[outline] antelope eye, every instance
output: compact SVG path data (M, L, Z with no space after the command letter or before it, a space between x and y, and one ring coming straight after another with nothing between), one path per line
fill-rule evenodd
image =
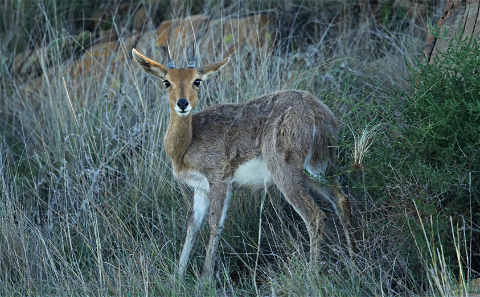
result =
M172 85L171 84L168 80L164 80L163 82L166 88L168 88Z
M196 79L193 84L197 87L199 87L201 84L202 80L200 79Z

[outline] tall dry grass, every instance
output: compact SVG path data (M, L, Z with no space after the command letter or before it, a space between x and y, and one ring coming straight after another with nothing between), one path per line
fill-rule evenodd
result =
M356 212L360 226L359 251L353 259L348 256L331 206L321 204L330 217L326 238L324 257L316 273L307 264L308 246L303 224L291 208L273 188L263 196L239 192L234 196L221 243L216 284L195 284L202 267L206 235L205 230L198 240L185 282L177 278L175 268L185 233L185 221L193 192L173 179L170 162L163 150L163 138L168 122L166 95L161 83L143 73L130 59L131 44L121 39L114 59L94 62L102 65L99 70L78 80L72 75L73 53L68 59L54 41L65 37L59 22L48 17L49 13L41 10L44 39L40 45L47 54L39 56L42 75L26 82L11 76L9 69L14 54L7 51L13 46L15 27L30 22L28 14L9 25L6 15L12 10L5 10L2 14L7 30L2 33L1 57L0 138L0 295L5 296L92 296L234 295L271 296L285 295L314 296L393 296L435 291L434 287L419 287L410 270L411 259L402 258L399 248L411 239L395 237L381 229L384 224L368 211L369 197L365 197ZM399 13L397 23L381 23L369 12L359 14L353 3L323 1L316 9L321 14L304 25L315 29L311 37L297 36L300 29L296 25L307 7L295 11L296 1L285 7L272 0L255 9L288 12L287 16L277 15L287 27L279 31L279 42L272 48L246 48L236 54L225 70L203 85L199 97L199 110L217 102L244 102L258 95L281 89L302 89L321 96L337 115L355 131L368 127L356 115L353 103L388 100L384 87L407 88L401 77L408 75L404 62L413 65L422 52L426 31L427 19L422 24ZM225 11L212 9L212 15L246 15L256 8L233 4ZM208 52L199 46L197 61L217 61L225 56L225 51ZM177 65L182 66L187 62L188 46L181 44L171 49ZM164 51L152 47L149 52L156 61L166 62ZM120 32L124 24L114 20L112 25ZM205 1L205 7L214 7L214 3ZM356 19L345 17L356 12ZM352 148L340 148L341 154Z

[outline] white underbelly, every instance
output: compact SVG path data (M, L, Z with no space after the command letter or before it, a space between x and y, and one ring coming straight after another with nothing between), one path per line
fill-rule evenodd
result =
M266 166L262 157L261 156L256 158L252 159L241 165L235 170L233 179L233 183L235 187L250 189L254 191L258 190L262 190L269 186L273 184L273 180Z

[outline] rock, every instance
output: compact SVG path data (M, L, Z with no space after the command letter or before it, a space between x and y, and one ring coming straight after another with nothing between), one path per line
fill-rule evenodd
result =
M100 30L96 45L90 46L93 38L89 32L83 32L74 39L70 38L60 39L46 47L26 51L16 56L11 68L11 72L17 79L22 77L23 85L18 89L30 106L36 106L47 98L51 89L46 90L46 80L58 82L57 79L64 77L71 100L76 104L84 104L90 100L98 100L99 96L110 96L118 90L127 73L126 65L131 64L131 50L134 46L140 52L166 65L166 46L169 41L173 59L178 67L185 67L188 61L192 42L196 40L198 66L218 61L230 54L237 53L237 59L249 59L248 54L254 48L259 47L267 50L274 44L276 35L275 20L265 15L257 15L241 19L233 18L224 18L212 20L203 15L194 15L190 17L162 22L157 31L151 31L142 35L136 34L128 38L117 35L117 30ZM122 6L121 10L125 13L130 10ZM227 73L232 70L227 66L223 73Z
M180 19L174 20L173 27L169 41L171 50L176 48L183 49L192 45L195 39L199 41L204 34L209 23L208 17L201 15L193 15L188 17Z
M476 279L471 280L471 285L470 283L471 288L475 291L480 292L480 278L476 278ZM478 294L479 295L480 297L480 294Z
M140 30L140 31L145 27L148 22L148 16L146 11L144 7L143 6L139 8L135 14L133 27L134 27L135 30Z
M38 49L25 51L15 56L11 71L14 77L21 80L26 80L32 77L35 77L42 73L41 60L46 57L46 52L44 48Z
M409 19L413 19L415 23L418 23L425 19L429 11L430 5L433 5L430 0L395 0L393 5L393 9L397 10L402 9L406 10Z
M224 32L225 24L230 20L227 18L223 18L219 19L210 21L206 29L204 34L201 39L197 43L198 51L197 58L199 62L198 65L205 65L212 62L212 56L219 60L223 59L228 50L228 48L224 40Z
M447 6L442 16L436 25L441 27L440 33L441 37L448 30L446 38L438 39L430 33L427 39L427 42L424 53L425 53L425 62L432 62L432 57L436 55L439 52L444 52L448 47L448 41L459 35L463 31L462 38L473 37L478 38L480 34L479 2L476 0L448 0ZM442 59L440 55L437 56L441 59Z
M225 26L224 37L224 41L227 45L228 53L231 54L241 48L250 47L258 47L273 46L276 36L274 28L275 19L265 15L256 15L251 17L239 19L231 18Z
M109 61L115 59L116 53L117 41L112 41L110 42L98 44L89 48L83 56L72 64L70 70L70 76L75 80L84 80L101 72L107 65Z
M133 29L139 32L144 32L152 30L154 27L153 23L155 22L155 12L156 12L153 7L149 10L143 5L139 7L135 13L133 25ZM158 7L158 3L155 3L151 2L151 5L157 5Z
M169 20L170 21L166 21L162 22L158 29L157 28L156 34L158 38L157 40L158 46L165 47L167 46L167 43L170 37L173 21Z
M138 42L135 46L136 50L145 55L154 59L155 60L159 58L159 53L163 52L163 48L164 46L159 44L158 39L157 31L152 31L147 33L146 33L141 36ZM165 42L165 47L166 45L166 40ZM161 60L156 60L159 61L163 61Z
M109 82L114 76L116 80L122 80L124 76L125 66L130 59L131 51L138 39L138 35L133 36L119 41L112 41L95 45L88 49L82 57L72 62L68 67L68 85L72 92L70 96L74 97L81 96L94 98L93 94L94 90L92 87L104 80ZM113 89L113 84L118 85L118 81L110 85Z
M116 29L111 29L109 30L104 30L100 31L98 39L97 38L96 43L101 43L112 42L117 41L119 37Z
M47 46L37 48L25 51L15 56L11 69L12 75L21 83L34 78L42 74L46 69L52 65L57 66L61 63L73 59L81 53L84 48L90 46L92 38L90 32L82 32L73 38L68 37L60 38L51 43Z

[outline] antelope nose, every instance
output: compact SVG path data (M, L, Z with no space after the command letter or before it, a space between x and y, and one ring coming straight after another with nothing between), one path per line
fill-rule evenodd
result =
M186 109L189 104L187 99L181 99L177 101L177 105L183 112Z

